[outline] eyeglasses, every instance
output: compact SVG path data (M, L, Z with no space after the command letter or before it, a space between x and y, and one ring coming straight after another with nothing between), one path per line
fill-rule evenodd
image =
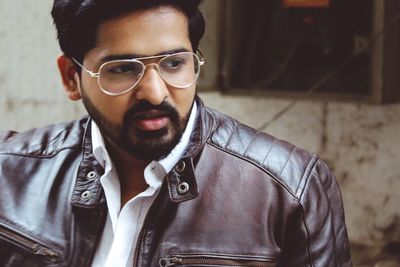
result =
M107 62L101 65L97 73L86 69L83 65L73 58L73 61L84 70L92 77L97 78L100 89L107 95L116 96L121 95L135 88L142 78L148 66L154 66L163 80L170 85L177 88L187 88L194 84L198 78L200 71L200 67L206 63L200 52L201 59L197 54L190 52L180 52L171 54L165 55L129 59L115 60ZM147 65L143 62L147 62L150 61Z

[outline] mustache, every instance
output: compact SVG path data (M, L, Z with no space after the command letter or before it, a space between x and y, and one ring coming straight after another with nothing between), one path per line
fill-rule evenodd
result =
M125 113L124 120L127 121L145 116L144 114L147 112L154 111L158 111L158 115L167 116L171 118L179 118L179 115L177 111L171 104L164 100L163 102L158 105L154 105L149 102L146 100L141 100L141 101L137 103L133 106Z

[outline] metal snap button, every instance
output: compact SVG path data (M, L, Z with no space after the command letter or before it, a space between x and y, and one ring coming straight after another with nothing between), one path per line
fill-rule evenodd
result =
M97 173L94 171L90 171L86 176L87 180L91 181L97 178Z
M175 169L178 173L182 173L185 169L186 165L184 161L183 160L181 161L176 165Z
M89 199L91 196L91 192L90 191L86 191L82 193L81 198L85 200Z
M177 190L178 194L182 195L186 194L189 190L190 188L188 183L184 182L181 183L177 185Z

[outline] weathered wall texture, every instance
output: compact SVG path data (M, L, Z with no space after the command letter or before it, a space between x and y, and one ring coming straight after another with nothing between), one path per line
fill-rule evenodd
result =
M390 240L400 241L400 143L400 104L396 104L380 106L354 103L342 103L315 101L299 101L291 110L266 130L277 137L285 139L318 154L329 163L334 170L342 187L350 239L356 243L373 245L381 244ZM55 59L59 51L49 14L52 1L0 0L0 129L14 129L21 130L50 123L78 118L84 113L80 103L70 103L62 90L56 69ZM258 128L279 110L287 104L288 100L271 99L243 96L229 96L211 92L201 94L207 104L233 116L245 123ZM213 38L206 35L207 42L213 42ZM209 66L215 67L213 61L209 59ZM205 83L208 87L210 82L206 79ZM215 14L209 12L211 16L215 18Z
M53 29L50 13L52 2L51 0L44 1L0 0L0 124L0 128L24 129L40 125L46 122L75 118L80 106L68 103L60 85L55 59L60 52L56 40L56 35Z

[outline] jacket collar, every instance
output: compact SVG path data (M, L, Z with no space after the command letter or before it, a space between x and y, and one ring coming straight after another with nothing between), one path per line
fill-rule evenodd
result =
M183 158L190 158L194 157L200 153L207 140L208 140L212 131L215 126L215 123L212 116L208 112L208 111L205 107L203 101L197 95L195 99L198 109L196 123L190 139L190 142L186 151Z
M182 158L177 164L174 169L170 172L166 178L168 184L168 188L170 199L174 202L183 202L194 198L198 196L198 190L194 168L195 170L194 158L200 154L215 125L213 117L209 115L207 110L204 106L204 104L200 98L197 95L195 100L198 108L196 123L190 139L190 142L185 153Z
M82 160L78 168L77 173L76 182L73 193L72 198L72 205L74 206L86 208L94 208L98 206L101 199L105 200L101 195L102 188L100 182L100 177L104 174L104 170L100 163L96 160L92 152L91 131L91 119L88 119L84 128L84 132L82 144Z
M195 100L197 104L197 115L195 125L186 151L181 159L166 177L170 199L174 202L183 202L195 198L198 194L198 189L195 177L194 166L194 159L202 150L205 143L215 126L214 121L208 112L200 98L196 96ZM86 123L82 144L82 160L77 171L77 178L72 197L72 205L85 208L95 208L101 203L105 203L105 199L102 193L102 188L100 182L100 177L104 174L104 170L100 163L95 158L92 152L91 129L91 119L89 118Z

